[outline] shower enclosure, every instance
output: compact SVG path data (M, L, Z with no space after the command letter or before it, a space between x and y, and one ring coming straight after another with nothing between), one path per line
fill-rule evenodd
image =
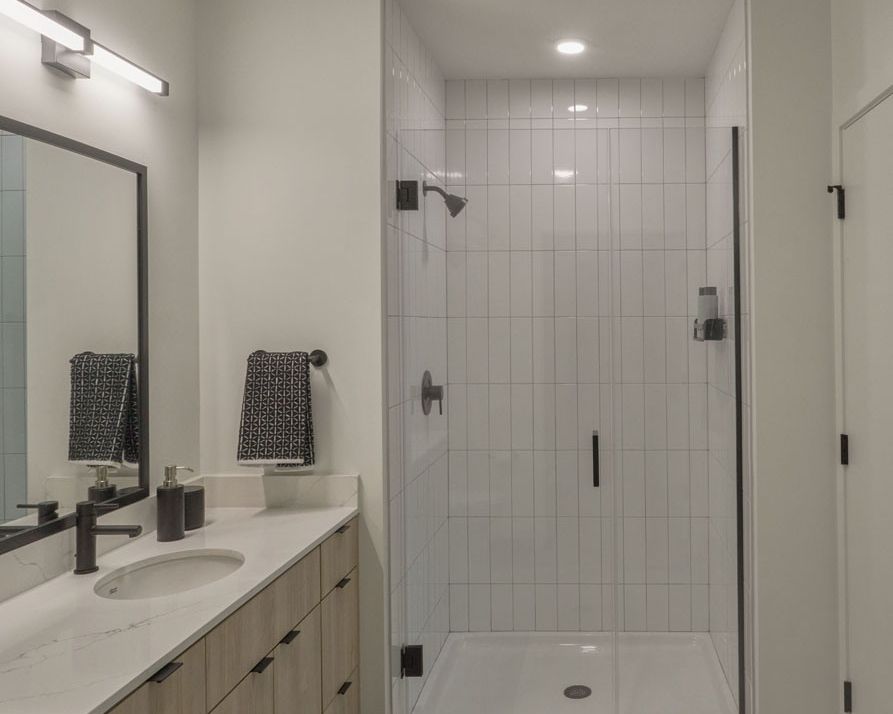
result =
M743 470L740 309L736 207L737 132L706 129L704 80L444 80L405 21L399 42L389 33L386 76L388 180L423 180L469 200L461 215L449 217L440 198L420 195L419 211L400 211L388 200L392 712L419 713L565 711L657 713L670 703L692 714L736 711L740 699ZM703 342L693 339L700 287L716 287L719 331ZM443 412L422 410L422 375L446 386ZM399 652L407 647L423 647L422 677L402 677Z

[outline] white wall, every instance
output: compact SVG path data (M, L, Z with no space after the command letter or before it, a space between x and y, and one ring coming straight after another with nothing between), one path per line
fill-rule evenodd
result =
M722 667L734 696L739 697L739 653L737 569L738 562L736 429L736 345L734 341L734 247L732 126L739 129L740 178L741 298L742 409L745 425L749 424L751 403L749 369L750 334L749 295L749 227L746 201L747 107L746 12L744 0L735 0L710 63L707 77L707 283L718 288L721 315L726 319L729 332L727 340L707 344L708 395L710 462L709 468L710 522L709 535L710 633ZM745 608L748 625L751 620L750 613L752 574L749 566L752 499L752 480L750 470L750 428L743 432L745 520ZM746 644L751 639L745 629ZM748 662L748 677L753 667Z
M399 671L391 671L393 714L412 711L449 631L447 494L448 490L447 418L449 394L441 415L437 404L425 416L418 396L423 372L430 369L435 384L447 383L446 270L446 229L448 218L443 201L438 196L420 197L419 211L396 211L395 179L426 181L443 187L445 179L445 81L396 0L386 0L385 71L387 256L389 368L388 372L391 640L395 649L407 643L424 646L425 677L402 679Z
M381 173L382 6L377 0L296 3L285 0L201 0L198 4L200 178L201 412L203 473L244 473L235 458L246 358L254 350L326 349L331 362L312 377L318 471L360 472L361 546L361 670L363 712L380 712L386 700L385 585L387 558L384 467L383 312Z
M827 0L750 0L749 11L752 263L755 594L756 710L766 714L784 711L828 713L839 711L840 691L837 662L837 576L835 522L835 458L832 227L833 204L823 188L833 174L828 134L831 123L831 11Z
M192 5L176 0L141 1L65 0L52 5L93 29L95 37L171 81L171 97L160 98L125 82L98 73L93 80L73 82L40 65L40 36L0 17L0 114L59 133L149 166L150 296L151 386L151 430L152 482L160 482L163 463L198 464L198 292L195 278L197 270L197 161L194 63L194 17ZM16 585L23 589L70 566L66 556L41 573L34 567L16 577ZM28 557L22 552L0 557L0 573L16 557ZM60 551L70 556L65 535L59 538ZM40 553L53 548L41 546Z

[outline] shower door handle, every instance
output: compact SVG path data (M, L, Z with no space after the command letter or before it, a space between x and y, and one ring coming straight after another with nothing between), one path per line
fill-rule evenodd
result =
M593 431L592 436L592 451L593 473L593 488L600 488L599 446L599 438L598 431Z

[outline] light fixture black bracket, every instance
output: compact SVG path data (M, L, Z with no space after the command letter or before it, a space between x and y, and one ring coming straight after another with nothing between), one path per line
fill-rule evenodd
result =
M832 193L837 192L837 211L838 219L845 220L846 216L846 189L841 185L829 185L827 188L828 193Z
M398 180L396 183L396 192L397 210L404 211L419 211L419 185L418 181L404 181Z
M413 678L422 677L424 673L423 660L423 645L405 645L401 651L401 678L411 677Z

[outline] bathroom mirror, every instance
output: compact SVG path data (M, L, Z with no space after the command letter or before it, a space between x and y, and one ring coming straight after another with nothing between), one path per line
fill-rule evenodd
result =
M0 554L73 525L77 501L115 502L122 507L148 494L148 413L146 171L145 167L78 142L0 116Z

